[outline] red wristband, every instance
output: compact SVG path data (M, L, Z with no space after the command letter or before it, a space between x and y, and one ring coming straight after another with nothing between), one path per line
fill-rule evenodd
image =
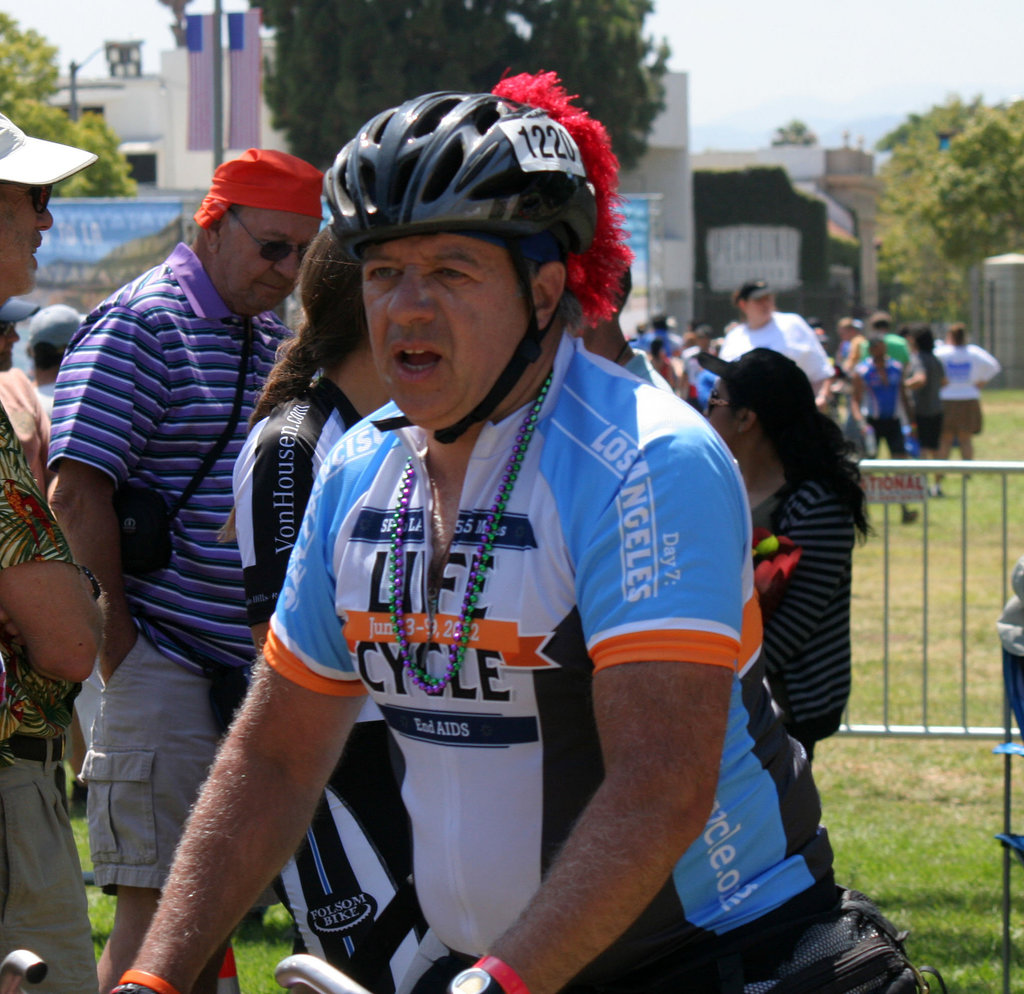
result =
M147 987L159 994L180 994L174 986L159 976L143 971L135 969L128 969L120 979L119 984L135 983Z
M500 985L507 994L529 994L529 990L523 981L513 968L503 961L493 956L484 956L473 965L483 970L493 977Z

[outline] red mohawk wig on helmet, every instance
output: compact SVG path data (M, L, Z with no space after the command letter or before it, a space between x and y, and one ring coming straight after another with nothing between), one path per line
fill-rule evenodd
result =
M567 129L579 148L588 179L594 187L597 210L597 221L593 242L586 252L579 254L569 253L567 265L567 287L580 300L586 320L594 325L615 315L621 277L632 263L632 253L626 244L627 234L622 226L623 218L617 207L620 198L617 193L619 165L605 127L581 108L573 105L576 96L569 97L555 72L543 72L536 74L522 74L504 78L491 90L494 95L542 110Z

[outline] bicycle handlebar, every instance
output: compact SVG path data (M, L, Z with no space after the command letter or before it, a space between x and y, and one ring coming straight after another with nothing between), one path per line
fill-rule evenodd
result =
M275 969L275 978L279 985L299 994L372 994L343 973L319 958L308 954L294 954L282 960ZM3 990L0 994L7 994Z
M27 950L19 949L11 952L5 957L0 965L0 994L19 994L22 980L30 984L37 984L45 978L48 969L46 963L35 954Z

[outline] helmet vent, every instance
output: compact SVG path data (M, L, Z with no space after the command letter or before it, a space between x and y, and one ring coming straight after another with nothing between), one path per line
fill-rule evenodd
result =
M501 117L495 104L489 103L480 107L475 117L475 124L480 135L484 135Z
M480 175L485 175L490 167L490 163L499 152L499 145L489 144L481 150L478 145L474 155L469 158L459 179L456 191L461 193L469 188L471 198L476 199L476 191L472 188Z
M403 199L409 186L410 179L417 162L417 157L407 157L400 161L397 165L393 179L390 186L392 193L391 202L396 203Z
M375 188L376 180L376 171L373 165L364 161L360 164L359 177L359 189L367 193ZM363 199L365 208L368 212L376 209L376 205L374 204L369 196L364 195Z
M374 144L379 146L385 129L387 125L395 115L393 114L382 114L377 116L376 123L376 127L368 137Z
M461 142L453 141L435 165L428 180L423 189L420 200L425 203L431 203L444 194L452 184L464 161Z
M461 97L454 97L451 99L440 101L429 108L414 124L411 130L412 137L421 137L434 133L443 119L451 109L459 105Z

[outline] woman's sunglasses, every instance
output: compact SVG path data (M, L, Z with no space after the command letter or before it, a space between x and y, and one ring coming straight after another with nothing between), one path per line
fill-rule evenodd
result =
M706 405L708 409L719 406L724 407L732 406L730 401L722 397L716 388L710 392Z

